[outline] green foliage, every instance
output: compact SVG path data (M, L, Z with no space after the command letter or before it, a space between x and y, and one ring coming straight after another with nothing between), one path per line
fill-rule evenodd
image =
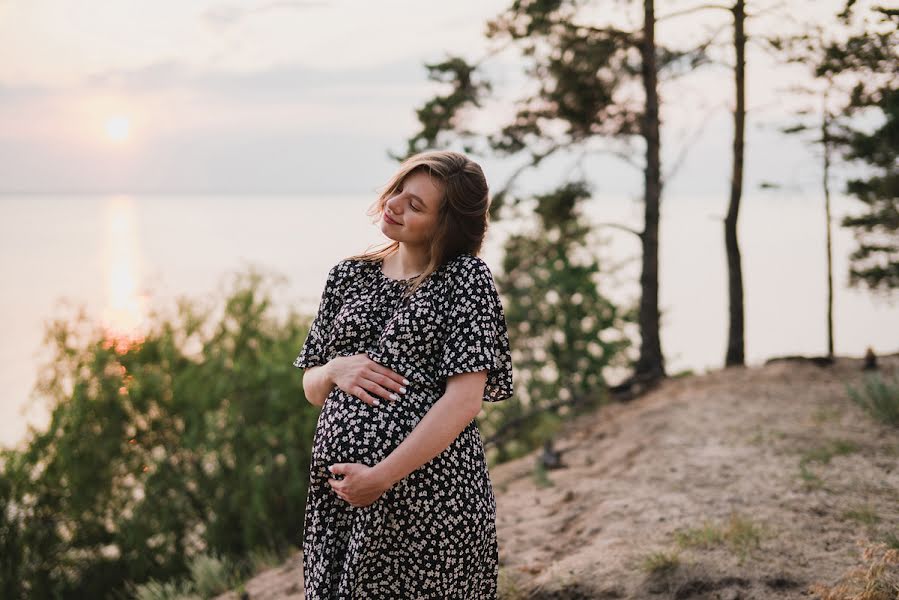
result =
M203 600L217 596L231 589L242 585L241 579L237 574L235 564L227 558L221 558L207 554L201 554L193 557L189 562L189 575L166 581L158 581L152 578L144 584L126 586L128 597L137 600Z
M448 94L438 96L430 100L416 112L422 127L421 131L408 140L407 147L401 156L389 151L389 156L397 161L401 161L416 153L429 149L444 146L441 134L458 124L458 114L468 106L479 107L492 90L492 84L479 76L475 65L470 65L462 57L452 56L442 61L426 65L429 80L449 84L451 89ZM473 137L477 135L473 132L460 128L458 135Z
M49 323L45 339L56 354L43 369L35 391L50 406L50 423L45 431L31 431L23 449L3 451L0 464L0 595L4 598L105 598L129 582L167 581L187 574L193 557L206 553L224 561L244 556L253 548L285 549L301 539L311 440L319 410L304 400L300 372L291 365L309 322L292 311L284 318L274 318L269 291L258 273L237 276L217 316L182 298L173 317L154 313L143 339L117 339L82 315ZM193 564L203 593L208 591L217 567L209 561ZM183 593L160 584L160 593Z
M804 450L801 454L799 464L800 478L807 489L822 489L825 481L813 471L811 466L813 463L828 464L834 456L845 455L855 452L860 448L854 442L846 440L826 440L824 445L818 446Z
M279 552L272 549L263 547L251 550L247 557L252 572L257 573L283 564L288 557L298 552L299 548L291 544L285 551Z
M823 146L826 170L830 162L830 149L840 151L844 160L863 176L847 179L845 192L862 202L861 213L845 216L840 224L853 230L858 246L850 255L849 284L888 294L899 287L899 129L899 88L895 75L899 70L899 11L868 3L864 9L850 0L835 21L792 36L767 38L773 48L788 61L806 65L819 84L816 92L824 106L820 125L802 123L784 130L789 133L820 131L821 136L813 141Z
M726 546L738 556L741 563L756 549L760 547L761 542L767 533L763 526L754 522L748 517L732 511L726 522L716 522L706 521L699 527L682 529L675 532L675 542L682 548L701 548L709 549L718 546Z
M658 550L650 553L644 556L640 562L640 568L650 576L668 575L676 571L681 564L680 553L676 550L668 551Z
M134 596L135 600L203 600L202 596L193 592L191 582L182 580L170 581L158 581L153 579L137 587L134 591Z
M830 78L849 75L855 80L841 115L840 130L835 139L846 160L862 166L867 175L847 180L846 192L864 204L864 212L844 217L841 225L853 229L858 246L850 256L849 285L863 284L873 291L887 292L899 288L899 158L899 88L895 75L899 70L899 14L882 7L872 7L864 14L848 5L840 17L852 32L848 37L826 43L815 75Z
M628 358L624 353L632 343L623 333L628 324L636 320L633 310L623 311L602 295L599 289L599 263L592 250L591 227L579 214L578 204L590 196L582 183L572 183L536 198L536 221L531 230L512 234L506 243L502 274L497 277L498 288L507 300L506 317L513 349L516 369L516 395L493 409L488 416L504 435L496 439L500 461L537 447L554 435L563 420L595 408L603 401L606 387L604 372L609 366L628 367Z
M511 567L500 566L498 573L498 592L497 596L499 600L524 600L529 597L527 593L520 582L521 577L518 571Z
M829 464L831 460L834 456L847 455L859 450L857 443L847 440L827 440L825 445L813 447L803 452L800 461L800 465L804 465L813 462L817 462L823 464Z
M190 562L189 570L193 588L203 598L213 597L231 589L239 582L235 576L234 564L227 558L220 558L213 555L202 554L193 558Z
M860 389L847 383L846 388L847 393L852 400L874 418L890 426L899 427L899 371L895 371L891 376L885 376L879 373L869 373L864 376Z
M866 525L872 526L881 521L881 517L876 512L872 506L867 504L863 504L848 510L843 511L842 518L853 520Z
M541 461L535 461L533 472L532 474L535 485L539 488L547 488L552 487L555 485L549 476L547 469Z
M810 469L806 463L800 463L800 478L806 489L819 489L823 488L824 484L823 480Z
M895 550L899 550L899 533L888 531L883 536L883 542L887 547Z
M415 112L421 127L408 141L402 154L389 153L397 162L425 149L461 145L463 152L480 155L517 156L526 163L501 187L493 186L491 216L496 218L507 203L506 196L516 178L558 152L584 150L592 138L620 138L625 145L635 137L642 137L646 108L633 100L633 88L643 86L644 66L642 56L646 36L642 28L626 29L603 11L574 0L553 0L536 2L513 2L485 25L485 37L498 48L472 63L457 54L427 66L430 80L441 83L447 91L425 101ZM492 97L495 82L486 75L484 66L500 49L504 53L510 49L519 52L527 85L518 87L526 92L509 103L517 109L503 122L496 125L492 131L472 130L472 118ZM682 50L663 46L658 38L653 38L655 67L660 78L676 78L711 61L707 42ZM642 169L626 146L623 151L611 151L633 166Z

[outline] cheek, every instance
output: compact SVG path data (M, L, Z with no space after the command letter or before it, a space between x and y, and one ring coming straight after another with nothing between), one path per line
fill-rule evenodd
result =
M415 213L414 217L410 220L411 228L414 232L424 234L430 234L436 224L436 218L433 216L420 213Z

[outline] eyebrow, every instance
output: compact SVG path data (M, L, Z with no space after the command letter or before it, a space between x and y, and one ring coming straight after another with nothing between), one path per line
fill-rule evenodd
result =
M404 190L402 190L406 193L411 196L416 200L418 200L420 204L426 206L425 202L418 196L410 191ZM403 186L405 189L405 184L403 184Z

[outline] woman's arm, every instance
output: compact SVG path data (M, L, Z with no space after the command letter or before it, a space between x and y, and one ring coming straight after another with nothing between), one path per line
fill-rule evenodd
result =
M335 385L330 367L330 362L322 365L312 366L305 369L303 374L302 383L305 395L310 404L319 407L323 407L328 395Z
M446 391L430 409L403 442L388 456L373 467L376 476L386 489L438 455L452 443L481 410L487 373L483 371L462 373L448 378Z

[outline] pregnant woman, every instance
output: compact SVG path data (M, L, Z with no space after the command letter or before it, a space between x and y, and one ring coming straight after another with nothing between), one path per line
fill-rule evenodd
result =
M330 269L317 314L294 366L304 369L303 384L309 402L322 407L315 432L303 537L305 598L358 600L381 599L481 600L497 598L498 554L495 501L476 418L484 401L497 402L513 395L512 364L506 321L492 274L478 254L488 227L488 186L481 167L460 153L429 150L406 159L390 181L371 211L391 243L379 251L343 259Z

